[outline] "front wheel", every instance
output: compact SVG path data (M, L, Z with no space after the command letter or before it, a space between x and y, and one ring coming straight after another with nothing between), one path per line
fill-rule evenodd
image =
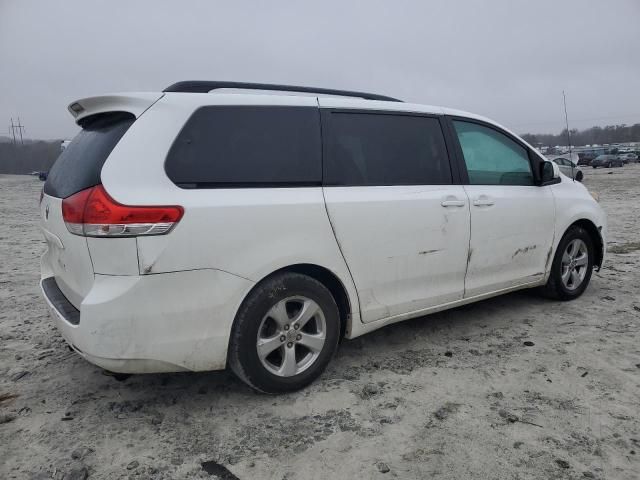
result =
M229 347L228 359L230 367L238 377L254 389L264 393L279 393L297 390L309 384L321 375L336 350L340 334L340 320L338 308L332 295L324 285L311 277L296 273L286 272L271 276L255 287L245 300L237 313L232 330Z
M567 231L559 243L552 265L550 275L547 283L543 288L543 292L549 297L561 300L572 300L582 295L589 283L592 273L594 261L594 248L591 238L586 230L578 226L572 226Z
M576 180L580 182L582 181L584 176L583 175L582 171L578 171L575 177Z

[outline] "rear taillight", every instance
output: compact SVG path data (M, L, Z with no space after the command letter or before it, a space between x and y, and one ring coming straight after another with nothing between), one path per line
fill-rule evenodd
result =
M110 197L102 185L98 185L81 191L63 200L62 205L62 214L67 228L72 234L96 237L119 237L167 234L183 216L184 211L181 206L129 206L120 204Z

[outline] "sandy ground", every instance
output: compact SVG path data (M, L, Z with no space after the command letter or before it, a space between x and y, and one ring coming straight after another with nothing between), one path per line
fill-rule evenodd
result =
M133 376L120 382L69 351L49 319L38 289L39 257L45 248L37 227L37 199L42 184L32 177L0 175L0 395L16 397L0 399L0 478L180 479L185 478L264 479L360 478L527 479L571 478L640 479L640 214L640 164L612 170L586 170L585 184L600 195L610 221L609 246L615 250L581 299L561 304L526 293L517 293L389 327L353 341L344 342L325 375L305 391L278 397L255 394L227 372Z

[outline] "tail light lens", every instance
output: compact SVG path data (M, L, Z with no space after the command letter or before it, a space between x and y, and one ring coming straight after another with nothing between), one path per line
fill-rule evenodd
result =
M67 228L72 234L96 237L124 237L166 234L176 225L183 216L184 210L181 206L129 206L121 204L112 199L101 184L81 191L63 200L62 205L62 214Z

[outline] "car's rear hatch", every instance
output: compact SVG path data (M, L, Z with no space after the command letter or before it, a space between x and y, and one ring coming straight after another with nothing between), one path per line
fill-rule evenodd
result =
M108 155L135 119L130 113L101 113L86 122L83 129L71 142L52 167L44 187L41 205L42 227L48 249L43 261L54 276L58 287L71 303L77 308L92 286L94 273L86 237L73 234L68 230L63 218L62 203L65 198L100 183L100 171Z
M71 104L70 110L83 130L71 142L56 161L50 171L44 187L40 208L42 228L48 249L42 260L43 276L53 276L59 289L72 305L79 309L81 303L92 287L94 279L94 270L87 236L72 233L65 223L63 215L63 201L77 193L101 183L100 172L111 152L139 115L160 98L162 94L140 94L131 97L121 96L108 96L85 99Z

